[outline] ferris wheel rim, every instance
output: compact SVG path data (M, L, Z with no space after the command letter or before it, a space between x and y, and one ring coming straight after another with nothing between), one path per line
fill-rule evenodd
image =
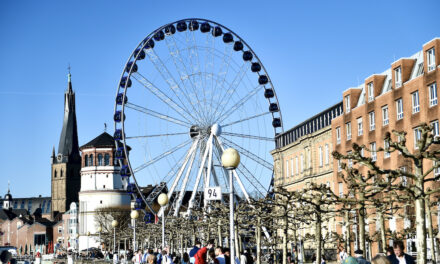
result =
M225 32L231 33L238 41L242 42L245 48L252 53L254 60L260 64L261 68L261 72L256 72L259 76L266 75L268 79L268 83L274 94L273 99L278 105L279 109L277 118L281 121L279 127L282 133L284 131L283 126L281 108L279 107L279 103L275 88L268 72L258 56L246 41L233 31L224 25L208 19L198 18L188 18L184 19L181 19L164 25L151 32L138 44L129 57L125 64L121 75L119 79L116 97L123 91L122 104L121 108L122 122L120 122L122 133L122 138L120 141L114 140L117 147L122 144L125 160L130 171L130 179L132 177L138 193L144 202L153 213L154 211L149 205L141 191L135 175L135 172L128 157L128 152L125 131L125 101L127 97L128 83L125 83L124 87L120 86L121 80L125 77L130 78L133 73L133 68L138 60L138 54L136 54L136 50L143 50L159 31L163 31L167 26L174 25L180 22L191 23L191 21L204 22L210 23L213 26L217 26L226 30ZM274 141L277 134L277 129L274 125ZM118 110L118 104L115 103L114 113ZM117 121L115 123L115 132L118 127ZM132 63L128 72L127 70L129 63ZM271 114L273 120L275 117L273 111ZM270 98L266 98L270 105L271 101ZM122 163L119 164L122 168ZM273 179L273 172L272 177Z

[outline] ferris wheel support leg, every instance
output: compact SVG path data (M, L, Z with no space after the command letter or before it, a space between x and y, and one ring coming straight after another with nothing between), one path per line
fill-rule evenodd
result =
M213 138L209 141L208 145L209 143L208 150L209 148L208 159L207 174L206 179L206 183L205 187L210 187L211 172L212 166L212 158L213 152L212 154L213 146ZM204 206L206 210L208 204L208 200L204 199Z
M167 195L168 197L168 199L170 199L175 188L180 179L192 153L193 152L195 151L195 147L197 146L197 141L194 141L192 145L188 151L186 155L184 163L183 163L181 168L180 168L176 177L174 180L172 185ZM161 216L164 211L164 208L168 206L163 206L165 207L161 207L160 212L159 210L158 216Z
M209 150L208 145L205 149L203 156L198 173L196 179L195 185L194 186L193 191L190 198L187 212L189 216L191 210L193 206L194 199L197 192L198 187L200 182L200 180L203 170L208 153ZM208 142L212 142L213 137L212 133L209 137Z
M193 151L191 158L190 164L186 172L185 177L182 184L177 202L176 203L175 211L174 212L174 216L177 216L181 206L185 192L189 177L195 159L196 153L196 151Z
M235 170L233 170L233 173L238 183L244 194L247 201L250 202L250 200L249 196L242 183ZM262 229L267 239L270 240L270 235L267 230L267 228L263 226ZM219 137L216 137L216 139L220 147L222 152L224 151L224 147L222 143L222 142Z

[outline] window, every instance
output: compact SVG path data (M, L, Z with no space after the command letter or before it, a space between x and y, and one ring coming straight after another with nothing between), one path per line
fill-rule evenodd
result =
M18 201L15 201L14 204L13 208L16 209L17 209L18 203Z
M29 200L28 203L28 210L31 211L32 208L32 200ZM31 213L33 212L30 212L30 214Z
M401 67L397 67L399 68L394 69L395 77L395 86L396 88L400 88L402 84L401 73Z
M353 163L352 160L353 159L348 159L348 168L352 168ZM351 153L351 151L349 151L348 150L347 155L350 155Z
M433 169L434 173L434 176L439 176L440 174L440 162L438 161L434 161L433 163L434 171Z
M340 144L341 140L341 131L340 127L337 127L336 130L336 138L337 144Z
M412 113L414 114L419 112L420 110L419 98L419 94L417 90L416 92L412 93Z
M436 65L435 64L435 50L436 49L432 48L427 51L427 60L428 66L427 64L428 70L428 72L434 70Z
M51 209L51 201L49 201L47 202L46 213L49 213Z
M389 149L389 142L388 140L384 140L384 158L389 158L390 156L390 152L388 151Z
M351 140L351 122L347 122L349 123L346 123L346 128L347 140Z
M88 165L88 155L85 155L85 160L84 158L85 163L85 167L89 166Z
M418 145L417 143L421 138L421 129L419 128L415 128L414 131L414 148L417 149L418 149Z
M362 118L358 118L357 120L358 132L358 136L361 136L363 133L363 129Z
M294 174L294 167L293 158L291 158L291 164L290 173L292 177Z
M407 186L408 180L407 182L407 177L404 175L401 176L401 181L403 186ZM400 170L403 174L404 173L406 172L406 167L401 167Z
M304 157L302 153L300 156L300 167L301 165L300 169L302 173L304 170Z
M62 226L58 227L58 233L62 233L62 227L60 227Z
M349 113L350 111L351 106L350 105L350 95L346 95L348 96L345 96L345 103L346 113Z
M93 154L90 154L89 159L89 166L93 166Z
M323 151L321 145L319 148L319 166L322 167L323 165Z
M399 120L403 118L403 102L401 97L400 99L396 100L397 120Z
M57 172L58 171L54 170L54 178L57 178Z
M369 129L370 131L374 131L375 129L375 112L373 111L369 113Z
M299 172L299 165L298 158L296 155L295 160L296 173L298 176Z
M110 156L108 153L104 155L104 165L106 166L110 165Z
M60 172L60 176L62 179L63 175L63 170L61 168Z
M367 87L368 93L368 102L370 102L374 100L374 91L373 82L369 82L371 83L368 83Z
M432 132L433 135L435 140L437 140L437 136L438 138L440 134L439 133L439 124L438 120L433 121L431 122Z
M25 205L25 201L23 200L22 199L21 205L21 209L24 209Z
M327 143L325 146L325 164L328 165L329 163L329 147Z
M432 83L434 84L429 85L429 95L430 103L430 107L433 106L437 105L437 90L436 83Z
M339 193L339 197L343 197L343 184L344 183L340 182L338 184Z
M376 144L375 142L374 142L370 144L371 157L372 161L376 161L377 159Z
M342 169L341 166L341 162L339 159L337 163L338 167L338 171L339 173Z
M289 164L288 160L286 160L285 175L286 179L288 177L289 173L289 167L288 169Z
M388 125L389 123L389 119L388 106L386 105L387 106L383 106L382 109L383 125L384 126Z
M98 166L103 166L103 155L102 154L98 154Z

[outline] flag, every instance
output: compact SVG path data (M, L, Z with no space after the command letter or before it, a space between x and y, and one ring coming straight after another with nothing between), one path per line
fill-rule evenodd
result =
M156 214L155 213L155 218L154 222L156 225L159 221L158 215Z

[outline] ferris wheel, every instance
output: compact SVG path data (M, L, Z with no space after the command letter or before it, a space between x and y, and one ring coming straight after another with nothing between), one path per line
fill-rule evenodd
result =
M119 161L124 188L135 196L138 209L146 208L154 213L152 202L164 187L170 200L168 213L176 216L185 210L189 213L194 208L208 205L202 196L204 188L218 186L224 193L229 192L228 174L221 165L221 155L226 148L233 147L240 153L241 163L234 172L234 188L243 199L265 197L273 176L273 161L270 151L275 148L275 135L283 131L282 118L274 87L265 68L257 56L244 40L227 27L206 19L192 18L169 23L156 29L138 44L125 65L117 89L114 117L115 125L114 137L117 145L115 156ZM157 184L156 188L148 195L142 193L141 186Z

